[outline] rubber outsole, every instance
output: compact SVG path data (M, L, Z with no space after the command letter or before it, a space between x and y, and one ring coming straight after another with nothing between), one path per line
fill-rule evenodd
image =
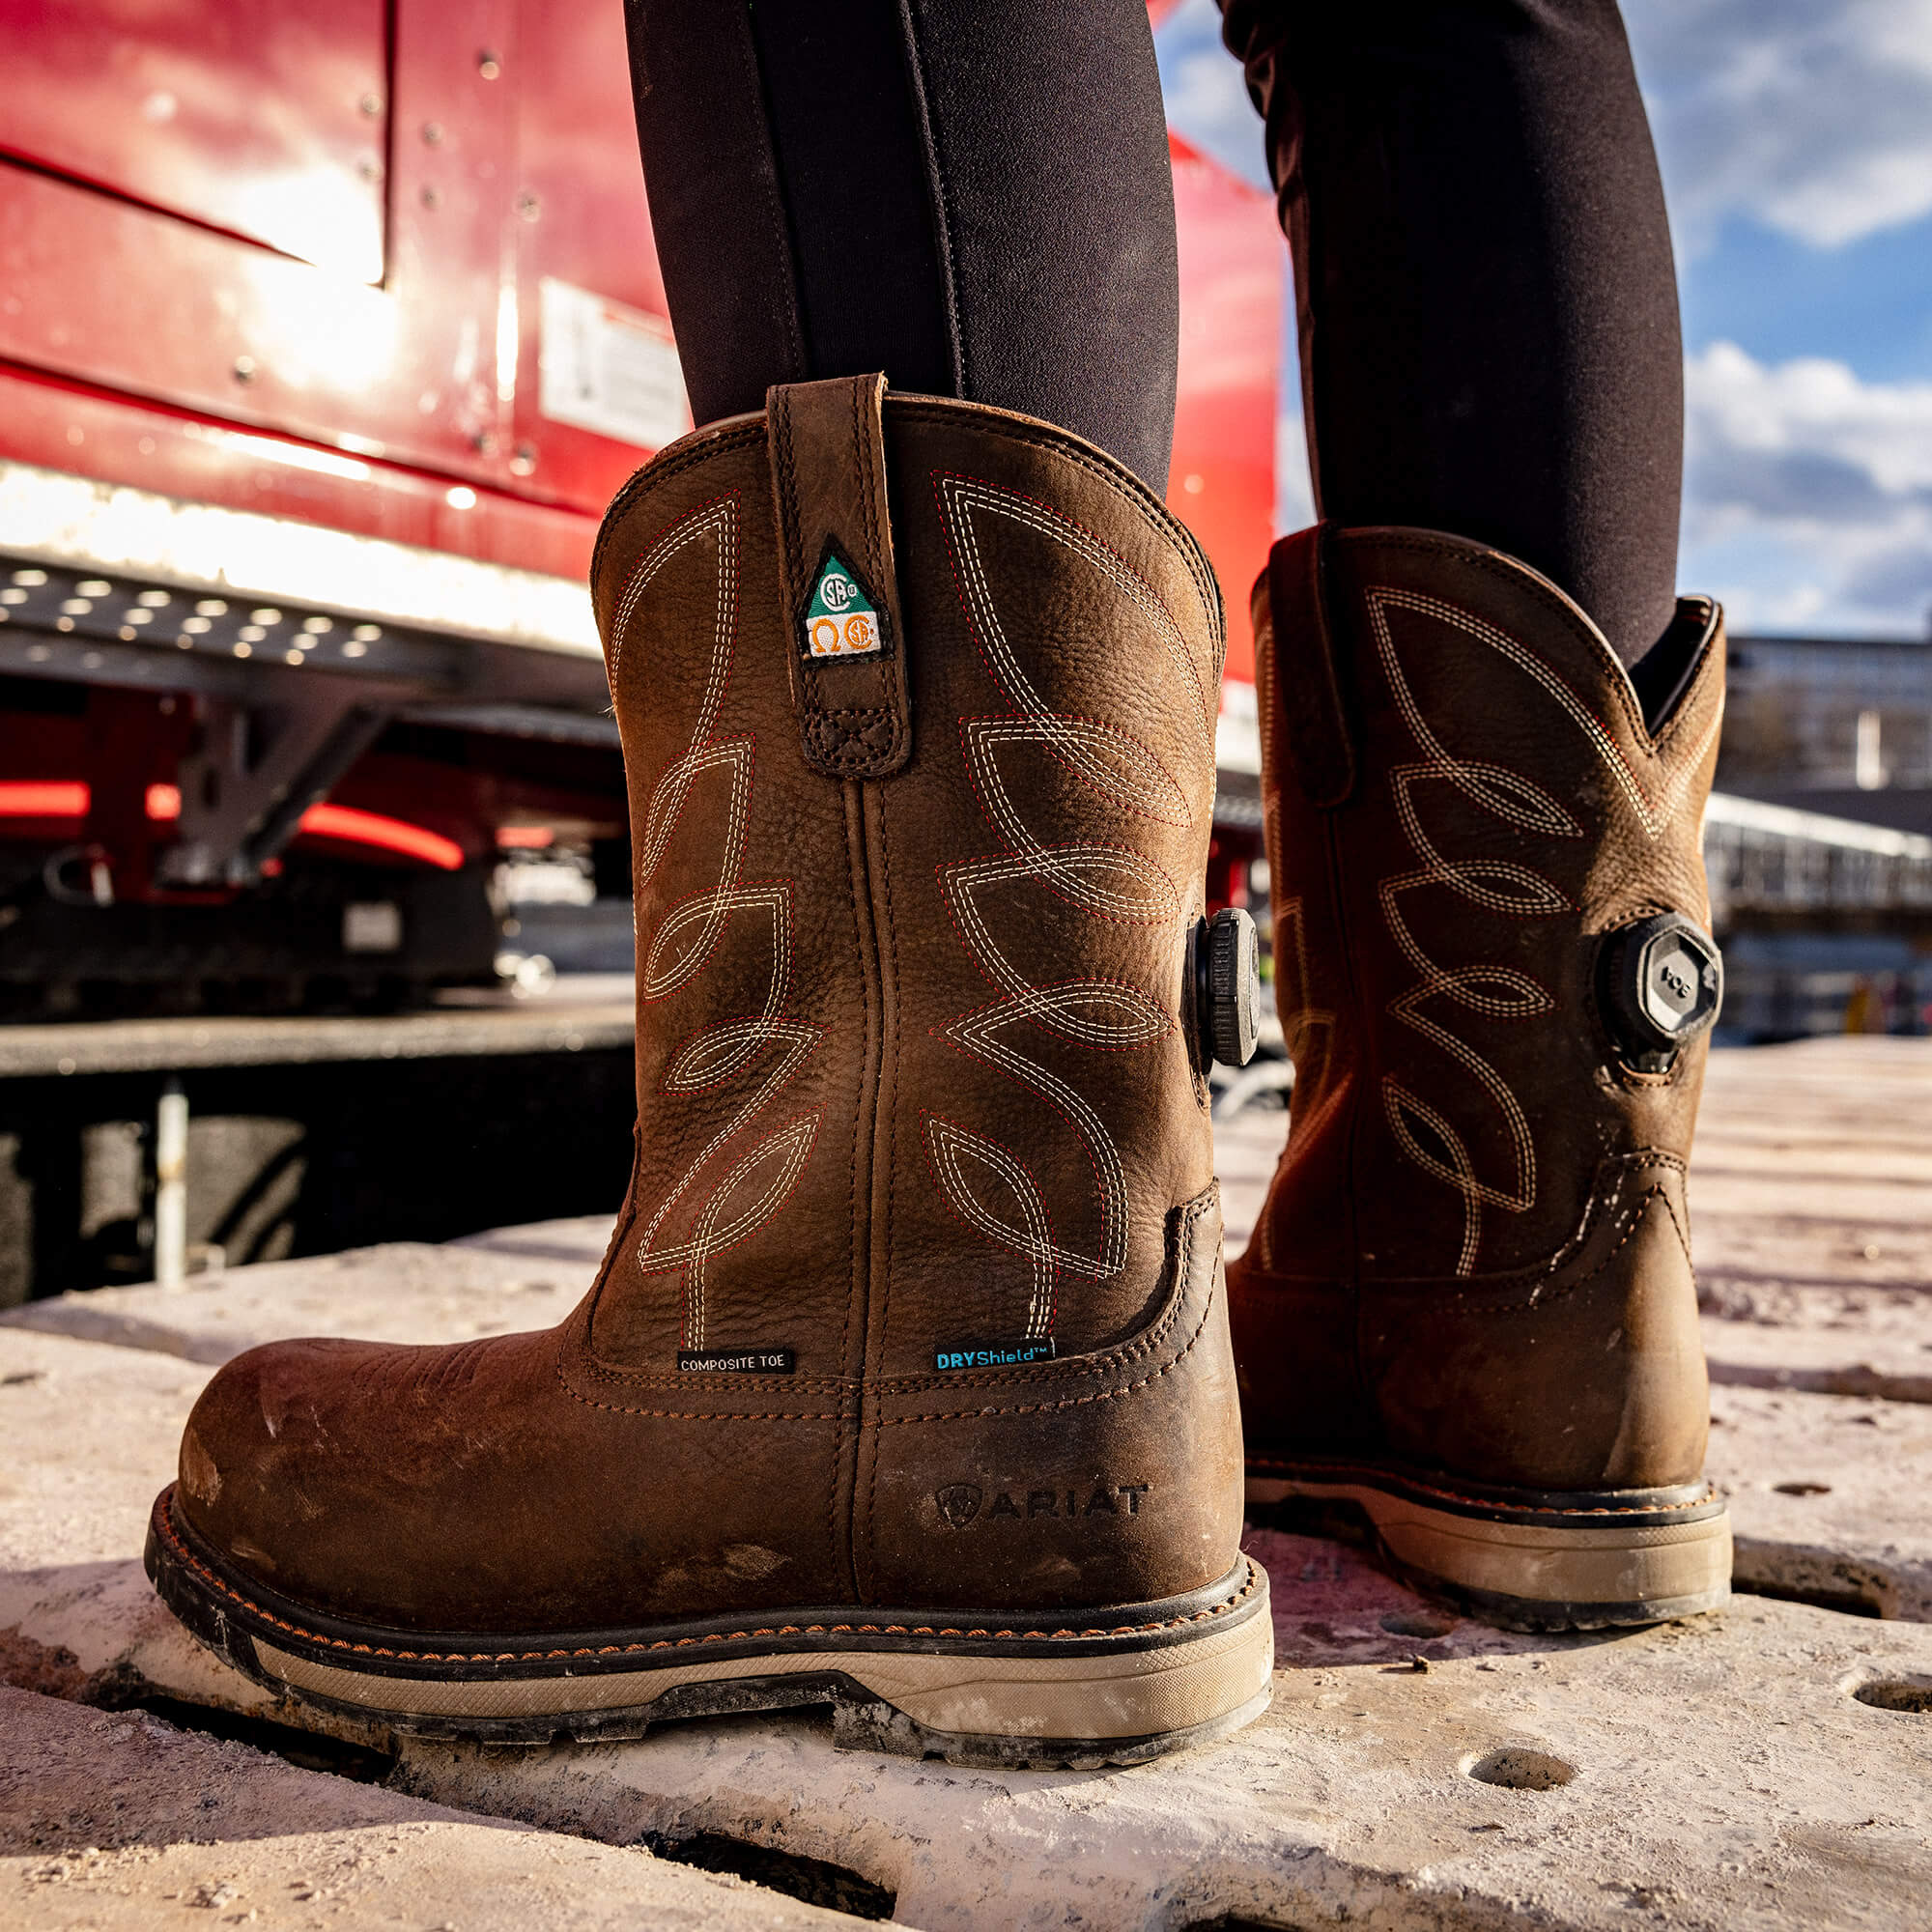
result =
M1708 1486L1581 1494L1548 1494L1480 1488L1458 1490L1420 1473L1373 1466L1272 1462L1248 1465L1247 1503L1294 1520L1342 1505L1363 1519L1390 1568L1411 1584L1499 1627L1535 1632L1580 1631L1658 1623L1718 1609L1730 1598L1731 1530L1723 1500Z
M765 1612L755 1630L726 1619L584 1633L437 1634L383 1630L318 1615L234 1571L174 1515L172 1487L156 1499L149 1530L146 1568L163 1601L198 1640L257 1683L320 1711L415 1735L531 1746L636 1738L668 1720L830 1704L838 1746L978 1766L1081 1769L1136 1763L1227 1735L1260 1716L1269 1702L1273 1649L1266 1573L1244 1557L1218 1586L1159 1603L1029 1616L844 1608Z

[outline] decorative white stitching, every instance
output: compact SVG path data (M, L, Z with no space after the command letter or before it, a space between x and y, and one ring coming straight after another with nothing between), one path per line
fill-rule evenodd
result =
M924 1136L934 1174L952 1208L985 1237L1027 1258L1033 1271L1026 1335L1042 1340L1054 1329L1061 1272L1100 1281L1123 1266L1127 1250L1127 1187L1122 1156L1098 1112L1073 1086L1016 1045L1031 1027L1095 1050L1140 1050L1171 1035L1177 1022L1167 1007L1137 986L1086 978L1050 984L1037 983L1010 956L1022 927L996 938L984 909L987 900L1008 910L1004 890L1031 882L1089 916L1145 927L1175 927L1186 914L1184 895L1161 865L1130 845L1041 841L1006 783L1001 761L1022 746L1043 750L1121 811L1179 827L1195 821L1187 796L1150 748L1114 724L1054 713L1035 690L1003 625L980 556L975 518L997 518L1040 534L1092 569L1148 622L1185 678L1204 755L1212 755L1212 685L1155 592L1118 556L1081 527L1025 497L971 478L937 476L943 518L966 613L989 675L1013 711L961 722L962 753L986 818L1006 849L943 867L942 889L963 947L1003 999L959 1016L943 1030L948 1040L1050 1101L1080 1142L1093 1167L1099 1208L1097 1251L1085 1254L1057 1241L1043 1193L1024 1161L999 1143L933 1114L924 1116ZM1091 637L1029 639L1040 652L1091 650ZM989 1201L986 1179L1001 1184Z
M669 561L702 540L714 545L718 583L711 657L688 748L660 774L646 809L635 882L638 905L647 904L645 889L661 869L691 799L711 773L729 784L722 838L708 818L688 842L694 850L716 846L716 882L667 906L641 956L639 994L646 1004L669 999L706 970L730 922L763 918L770 935L765 998L759 1013L713 1022L685 1037L668 1062L659 1087L666 1095L691 1095L726 1086L777 1052L767 1073L658 1204L635 1251L643 1273L681 1275L684 1347L704 1347L706 1272L711 1260L766 1227L793 1191L814 1146L821 1111L813 1108L766 1135L731 1164L698 1203L686 1238L659 1245L660 1229L723 1150L767 1107L815 1047L824 1029L785 1014L792 960L792 888L789 881L745 881L742 877L755 768L755 739L716 735L735 650L738 524L737 500L729 497L701 507L660 538L639 561L620 597L612 629L612 689L625 637L649 586ZM758 1181L750 1204L726 1211Z
M1429 781L1449 781L1472 805L1535 838L1583 837L1585 828L1564 805L1532 780L1504 766L1451 754L1432 730L1405 675L1386 613L1408 610L1453 627L1494 650L1540 685L1577 726L1649 839L1655 841L1716 737L1718 718L1677 764L1661 758L1665 783L1653 800L1609 731L1569 685L1531 651L1497 627L1437 598L1381 585L1363 592L1377 647L1395 703L1424 758L1391 768L1388 784L1397 813L1421 868L1382 878L1377 892L1389 933L1420 980L1388 1002L1387 1011L1463 1065L1503 1115L1516 1171L1507 1186L1479 1179L1466 1143L1444 1115L1387 1073L1381 1082L1385 1119L1399 1146L1421 1169L1455 1188L1463 1202L1463 1232L1456 1271L1466 1278L1476 1269L1484 1206L1519 1214L1533 1206L1538 1192L1534 1141L1526 1112L1501 1073L1449 1028L1421 1009L1436 998L1493 1018L1521 1019L1552 1010L1556 1003L1549 991L1527 974L1498 963L1443 968L1418 943L1401 910L1402 895L1425 886L1441 886L1492 912L1520 919L1548 918L1576 907L1555 882L1524 866L1496 859L1447 860L1427 835L1415 797ZM1417 1135L1418 1124L1435 1138L1439 1153Z

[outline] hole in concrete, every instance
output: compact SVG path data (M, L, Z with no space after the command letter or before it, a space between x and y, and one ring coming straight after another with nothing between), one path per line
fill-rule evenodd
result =
M381 1783L395 1770L397 1754L247 1715L198 1705L157 1694L138 1698L128 1707L144 1711L179 1728L246 1745L305 1770L325 1773L362 1782Z
M835 1863L768 1848L717 1833L705 1833L675 1841L649 1834L643 1842L655 1855L706 1871L734 1875L811 1905L838 1911L867 1920L889 1920L895 1906L896 1893Z
M1831 1492L1831 1485L1810 1481L1780 1482L1773 1486L1775 1492L1781 1494L1801 1497L1818 1495Z
M1857 1700L1876 1709L1912 1715L1932 1716L1932 1677L1872 1679L1858 1686L1851 1692Z
M1480 1757L1466 1767L1468 1776L1498 1788L1543 1792L1568 1783L1576 1775L1576 1767L1549 1753L1522 1747L1505 1747Z
M1208 1920L1191 1922L1179 1932L1299 1932L1299 1928L1291 1925L1286 1921L1266 1921L1233 1916L1223 1916Z
M1764 1597L1778 1601L1801 1603L1844 1614L1877 1619L1885 1616L1884 1606L1878 1600L1856 1590L1830 1590L1818 1587L1796 1586L1739 1577L1734 1574L1732 1587L1734 1594Z
M1380 1628L1389 1634L1415 1638L1433 1638L1448 1634L1455 1627L1455 1619L1444 1614L1424 1610L1404 1610L1387 1613L1379 1619Z

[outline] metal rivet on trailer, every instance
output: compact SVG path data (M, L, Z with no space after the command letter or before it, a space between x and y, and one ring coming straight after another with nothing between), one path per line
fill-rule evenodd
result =
M425 123L420 133L425 144L432 146L440 146L444 138L444 130L440 123L433 122Z
M479 51L477 58L477 69L479 77L485 80L495 80L500 76L502 70L500 60L497 54L486 49Z
M257 363L251 355L242 355L236 357L232 366L233 375L237 381L245 384L252 383L257 373Z

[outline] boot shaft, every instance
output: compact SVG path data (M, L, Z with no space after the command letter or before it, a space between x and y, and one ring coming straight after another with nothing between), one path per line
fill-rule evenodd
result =
M1340 1453L1525 1493L1695 1486L1708 1415L1684 1182L1719 970L1709 937L1699 833L1722 713L1723 634L1716 607L1688 599L1661 651L1681 675L1648 721L1631 680L1582 611L1533 571L1481 546L1424 530L1319 528L1278 545L1256 597L1264 793L1273 873L1277 1000L1296 1074L1289 1147L1232 1288L1250 1463Z
M885 397L877 378L774 391L766 412L694 436L643 469L611 510L592 574L632 793L638 964L639 1147L631 1196L587 1316L582 1392L638 1412L771 1422L793 1445L777 1467L764 1433L738 1435L745 1481L793 1492L816 1522L781 1542L822 1552L832 1593L887 1602L1146 1600L1223 1575L1239 1533L1239 1442L1220 1268L1207 1088L1185 963L1203 907L1223 629L1217 589L1195 543L1141 485L1094 450L1043 425L965 404Z
M1484 1276L1546 1264L1577 1239L1591 1198L1630 1156L1689 1157L1715 988L1690 987L1682 1040L1662 1041L1627 1009L1642 966L1665 993L1710 964L1694 933L1675 949L1661 922L1709 920L1700 838L1723 705L1722 617L1706 600L1685 600L1668 649L1689 667L1668 715L1647 723L1630 678L1584 614L1536 573L1484 547L1425 531L1322 529L1281 544L1256 596L1264 780L1274 874L1276 998L1297 1069L1293 1138L1272 1229L1293 1216L1296 1247L1266 1262L1289 1271L1400 1280ZM1665 957L1626 956L1662 929ZM1363 1204L1401 1202L1402 1211L1362 1222Z

